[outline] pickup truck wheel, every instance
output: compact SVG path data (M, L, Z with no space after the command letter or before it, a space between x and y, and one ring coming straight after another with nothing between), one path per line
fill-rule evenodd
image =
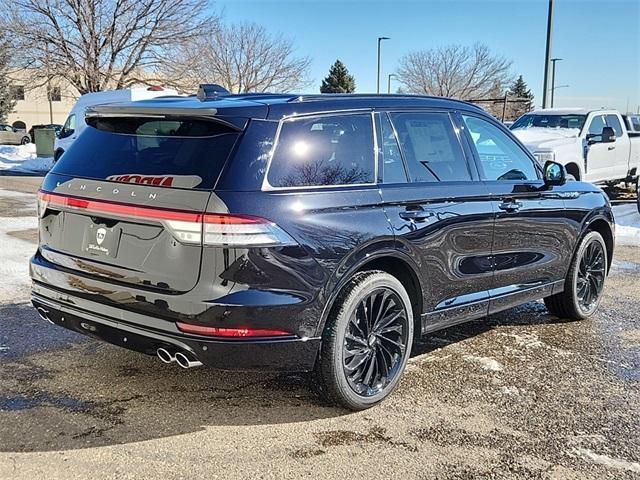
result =
M565 280L564 291L543 299L550 313L560 318L575 320L580 320L591 316L597 309L601 300L607 271L608 261L606 245L601 235L597 232L593 231L586 234L581 241L574 257L571 262L570 267Z

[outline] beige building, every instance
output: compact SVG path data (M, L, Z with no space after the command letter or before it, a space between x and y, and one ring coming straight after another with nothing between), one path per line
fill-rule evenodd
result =
M74 87L59 81L51 82L50 91L50 101L47 97L47 85L37 86L30 85L28 69L13 74L12 95L16 102L13 112L8 115L8 123L18 126L23 126L17 122L23 122L27 130L34 125L43 124L64 124L66 118L79 96Z

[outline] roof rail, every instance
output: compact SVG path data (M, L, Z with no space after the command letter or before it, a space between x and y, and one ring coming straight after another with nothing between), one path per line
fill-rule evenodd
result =
M328 100L370 99L383 99L387 98L396 99L405 99L444 100L465 103L469 103L462 100L454 99L443 97L414 94L336 94L330 93L332 94L303 94L294 96L289 102L308 102Z

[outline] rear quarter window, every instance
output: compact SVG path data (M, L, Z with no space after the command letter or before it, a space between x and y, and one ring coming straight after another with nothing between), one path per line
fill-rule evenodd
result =
M194 119L183 119L163 120L147 118L94 118L88 120L88 126L53 167L52 172L66 175L119 182L147 184L165 187L212 189L239 135L237 131L218 122Z
M302 118L286 121L282 125L268 172L267 179L270 186L285 188L293 187L365 184L374 182L374 150L372 117L367 114L355 114Z

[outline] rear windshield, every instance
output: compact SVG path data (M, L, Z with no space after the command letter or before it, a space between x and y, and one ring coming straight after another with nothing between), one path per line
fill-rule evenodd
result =
M165 187L207 189L213 188L220 172L239 135L238 131L218 122L194 119L120 118L94 118L87 121L88 126L78 137L55 165L51 172L67 175L118 182L147 184Z

